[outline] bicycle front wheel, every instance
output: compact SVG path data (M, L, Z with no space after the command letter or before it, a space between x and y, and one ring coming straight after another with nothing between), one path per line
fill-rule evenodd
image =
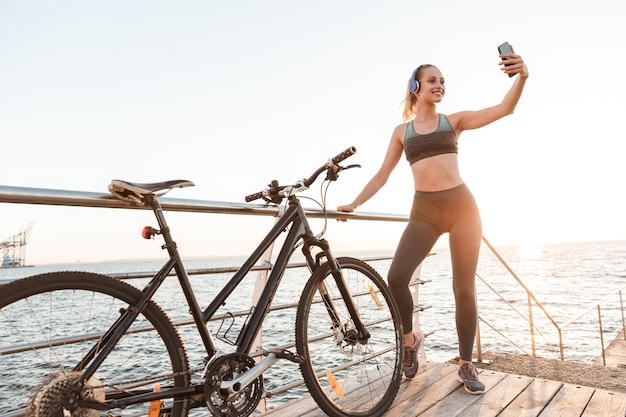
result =
M373 268L364 262L353 258L341 257L337 259L343 279L351 295L363 323L370 336L366 339L358 337L354 323L328 264L322 265L312 276L305 286L298 307L296 319L296 348L303 360L300 365L303 376L309 391L320 408L330 416L352 416L375 417L383 415L396 397L402 377L402 329L398 310L385 282Z
M130 285L102 275L84 272L60 272L39 275L0 285L0 399L0 416L59 417L67 416L94 417L114 415L119 416L148 416L150 405L162 416L185 417L188 413L189 402L185 399L167 399L160 403L139 403L126 408L103 411L81 408L68 412L68 400L73 384L81 376L83 367L80 363L85 354L101 343L103 336L129 305L139 299L142 293ZM87 383L80 396L106 402L115 399L122 399L160 389L189 386L188 360L181 339L167 316L154 302L149 303Z

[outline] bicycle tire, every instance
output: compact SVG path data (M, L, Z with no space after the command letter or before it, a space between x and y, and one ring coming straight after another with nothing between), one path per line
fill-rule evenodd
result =
M80 371L73 371L80 359L100 338L126 308L141 296L141 292L131 285L100 274L84 272L53 272L22 279L0 286L0 362L0 398L4 398L0 406L0 416L25 416L27 407L29 416L59 417L65 415L59 408L59 387L54 379L71 383L70 378L80 375ZM99 399L107 399L131 389L149 391L155 390L155 385L183 387L190 384L188 358L179 334L167 316L156 303L151 300L99 368L90 384L94 385L92 395ZM161 415L171 417L187 417L189 410L189 398L164 399ZM149 404L137 404L122 410L115 409L115 415L148 415ZM80 409L71 416L105 416L108 412Z
M402 378L402 329L398 309L385 282L373 268L361 260L341 256L338 261L343 277L354 300L361 318L370 334L370 338L364 343L336 339L330 330L332 326L329 313L321 298L319 288L323 283L337 311L342 325L348 331L353 329L344 301L341 297L329 264L324 264L311 277L303 289L296 316L296 348L302 359L300 366L307 388L319 407L329 416L344 417L380 417L387 411L397 394Z

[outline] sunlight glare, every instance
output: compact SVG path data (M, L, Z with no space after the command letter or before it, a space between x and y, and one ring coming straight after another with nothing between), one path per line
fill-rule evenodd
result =
M541 245L534 243L528 243L521 245L520 252L520 258L522 259L533 260L538 259L541 255Z

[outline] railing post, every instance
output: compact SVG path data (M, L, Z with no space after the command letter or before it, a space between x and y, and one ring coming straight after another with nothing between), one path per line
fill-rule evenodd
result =
M475 337L475 341L477 356L477 362L480 363L482 362L482 349L480 333L480 321L478 318L478 314L477 317L476 330ZM478 300L476 287L476 283L474 284L475 288L475 301L477 312L478 310Z
M251 306L256 306L261 295L266 285L271 268L265 268L258 271L255 286L252 297ZM267 266L271 265L272 254L274 243L272 243L263 254L259 260L259 266ZM260 352L262 347L262 337L263 329L261 324L261 328L256 337L253 341L251 349L251 352ZM260 401L256 409L260 414L265 414L267 411L266 399L264 396ZM276 222L281 218L278 216L275 221Z
M622 299L622 290L619 290L619 303L620 309L622 313L622 335L624 336L624 340L626 340L626 323L624 320L624 302Z
M529 316L530 334L531 338L531 346L532 354L533 358L536 358L536 348L535 344L534 325L534 321L532 307L532 299L531 294L527 293L528 304Z
M601 349L603 362L603 366L607 367L606 366L606 360L604 344L603 335L603 330L601 314L601 308L599 304L598 304L597 308L598 312L599 326L600 331Z

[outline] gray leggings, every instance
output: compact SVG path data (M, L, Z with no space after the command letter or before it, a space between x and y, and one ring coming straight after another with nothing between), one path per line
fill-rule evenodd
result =
M449 233L449 244L452 263L453 285L456 308L456 324L459 343L459 355L462 360L471 360L477 321L477 311L474 282L482 236L482 226L479 212L473 196L464 183L454 188L437 192L426 192L416 191L408 225L402 235L388 273L388 284L400 310L404 333L412 332L413 301L409 289L409 282L414 271L428 255L439 237L445 233Z

